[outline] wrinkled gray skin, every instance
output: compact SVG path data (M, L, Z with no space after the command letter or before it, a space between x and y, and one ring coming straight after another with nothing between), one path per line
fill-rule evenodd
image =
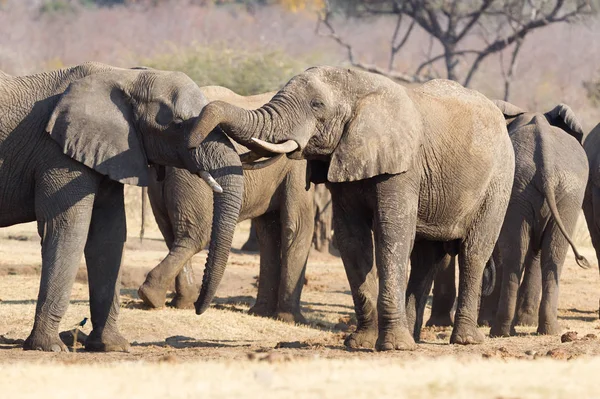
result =
M238 221L252 218L257 229L260 252L260 270L257 300L250 313L262 316L274 317L292 322L306 322L300 311L300 298L313 231L313 190L307 179L307 161L293 160L283 157L272 165L261 169L244 171L244 189L242 206ZM168 289L175 279L176 295L171 304L178 308L193 308L194 302L198 297L190 258L204 248L209 239L213 217L213 192L200 178L183 169L167 167L164 181L151 178L148 192L155 218L170 250L166 258L150 272L138 292L146 304L155 308L164 306ZM200 88L208 101L221 100L246 109L256 109L271 99L274 93L243 97L223 87L209 86ZM207 273L205 279L215 274L222 275L226 264L222 263ZM249 151L238 145L238 152L243 153ZM217 218L215 223L222 224L221 220Z
M128 350L129 344L117 328L119 305L119 272L126 235L123 184L146 185L148 180L148 162L185 166L181 160L192 155L182 143L206 101L195 83L182 73L157 71L122 69L96 63L87 63L75 67L29 76L15 77L0 73L0 227L37 220L42 248L42 275L33 329L23 348L48 351L63 351L67 349L59 338L59 324L68 306L70 293L82 254L86 260L89 282L91 319L94 328L85 344L88 350L111 351ZM231 154L235 154L229 141L212 134L194 154L213 151L215 147L229 145ZM227 188L235 191L239 184L235 182L234 186Z
M209 104L203 111L188 148L199 146L202 136L218 125L233 139L255 151L292 152L288 156L324 161L328 165L327 178L332 196L336 239L350 283L358 321L357 331L347 338L346 345L353 348L375 346L378 350L413 349L415 345L411 332L418 298L423 298L420 285L407 288L407 267L415 238L424 242L453 241L459 243L460 279L458 308L451 343L474 344L484 340L475 323L484 266L491 255L508 203L514 170L514 156L502 113L483 95L447 80L433 80L414 89L407 89L380 75L331 67L316 67L296 76L267 104L255 111L247 111L219 101ZM408 322L405 302L411 307L412 319ZM376 273L379 279L379 294L375 290ZM263 139L267 144L257 142L251 138Z
M600 266L600 123L585 137L583 146L587 155L589 168L589 175L583 203L583 210L588 228L595 251L599 266Z
M540 334L558 334L560 330L557 319L558 282L568 247L572 247L579 265L583 267L589 267L586 259L579 254L570 237L575 227L587 180L588 170L585 153L580 143L583 136L582 128L568 105L560 104L546 114L527 112L509 103L496 101L507 120L509 134L515 150L515 179L509 205L500 236L493 255L499 277L492 295L482 298L478 323L482 325L492 325L490 336L506 336L514 334L514 325L537 325ZM449 294L454 287L454 267L447 267L439 272L435 281L431 325L445 325L450 318L450 311L454 298Z

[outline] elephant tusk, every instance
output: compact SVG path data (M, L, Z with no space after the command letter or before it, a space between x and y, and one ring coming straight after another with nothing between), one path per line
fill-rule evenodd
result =
M222 188L217 181L213 178L209 172L205 171L201 171L197 173L209 186L215 193L223 193L223 189Z
M258 170L269 166L275 163L281 159L284 155L285 154L279 154L279 155L267 159L263 161L251 163L243 163L242 166L243 170Z
M252 138L253 142L262 148L273 153L278 153L282 154L285 153L289 153L295 151L300 146L293 140L287 140L286 142L278 144L270 143L256 138Z

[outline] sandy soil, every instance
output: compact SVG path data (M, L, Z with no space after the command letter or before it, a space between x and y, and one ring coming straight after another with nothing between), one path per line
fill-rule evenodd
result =
M578 340L562 344L559 336L536 336L533 328L519 328L517 337L487 340L483 345L464 347L448 344L450 329L426 329L417 350L412 352L377 353L372 351L348 351L343 346L343 339L352 324L353 311L351 297L341 261L334 256L311 253L302 300L303 312L311 325L295 326L246 314L255 299L259 256L238 251L247 235L248 223L238 228L228 268L213 307L202 316L196 316L194 312L175 309L145 310L136 292L146 273L166 255L166 248L155 228L149 226L144 242L133 236L128 240L123 273L121 330L132 343L131 353L96 354L83 352L58 354L23 351L19 342L27 336L32 326L39 281L39 239L32 223L0 230L0 398L73 397L158 397L165 398L206 397L274 397L289 394L299 397L449 397L524 398L599 397L600 393L595 371L600 367L600 323L597 312L600 288L597 269L581 270L570 253L563 274L559 310L561 323L565 331L577 332ZM85 269L82 265L61 330L69 330L89 314ZM194 259L195 272L199 280L206 254L201 252ZM582 248L583 254L595 264L593 248ZM133 226L130 231L134 236L140 227ZM90 322L81 331L90 333Z

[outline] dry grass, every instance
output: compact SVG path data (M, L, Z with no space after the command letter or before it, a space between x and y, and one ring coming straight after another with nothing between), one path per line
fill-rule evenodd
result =
M0 385L3 397L16 398L85 396L90 398L119 396L152 398L219 397L359 397L537 398L598 397L595 373L600 363L600 339L589 338L561 344L559 337L535 336L533 328L518 328L519 336L503 339L487 339L483 345L463 347L448 344L450 329L426 329L418 349L413 352L376 353L371 351L350 352L343 348L344 332L335 327L339 320L353 315L352 302L340 259L316 253L310 256L302 306L311 326L295 326L272 320L250 316L246 313L256 293L255 280L258 270L258 256L233 251L215 306L200 317L189 311L169 309L144 310L136 294L137 285L143 280L145 273L166 255L165 244L153 238L142 242L132 237L128 243L124 267L123 305L120 320L121 331L132 343L131 353L95 354L91 353L61 354L25 352L17 345L0 343ZM0 230L0 336L24 340L32 325L39 279L35 265L39 263L39 243L32 224ZM597 271L579 269L570 254L563 274L560 301L560 321L565 330L576 331L579 337L600 332L597 310L599 294ZM71 304L61 326L65 331L89 315L87 286L79 280L74 286ZM193 258L197 279L201 276L205 252ZM244 223L236 235L234 247L239 248L248 232ZM593 261L593 249L582 248L583 254ZM89 333L89 323L82 330Z

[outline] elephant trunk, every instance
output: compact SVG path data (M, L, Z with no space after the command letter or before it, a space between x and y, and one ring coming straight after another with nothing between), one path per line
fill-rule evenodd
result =
M199 297L195 304L196 314L202 314L209 307L224 273L227 263L234 232L239 216L242 204L244 184L241 162L238 155L229 139L217 130L209 134L196 150L195 161L199 170L210 171L216 181L223 189L223 193L213 193L213 218L210 245L201 287Z
M276 96L272 101L255 110L246 110L222 101L214 101L205 106L200 115L188 138L187 147L189 151L194 151L211 131L218 126L230 137L237 142L262 156L271 156L276 153L289 153L298 148L298 144L291 140L287 140L278 132L291 132L293 128L291 121L299 118L283 118L282 116L290 113L285 102Z

